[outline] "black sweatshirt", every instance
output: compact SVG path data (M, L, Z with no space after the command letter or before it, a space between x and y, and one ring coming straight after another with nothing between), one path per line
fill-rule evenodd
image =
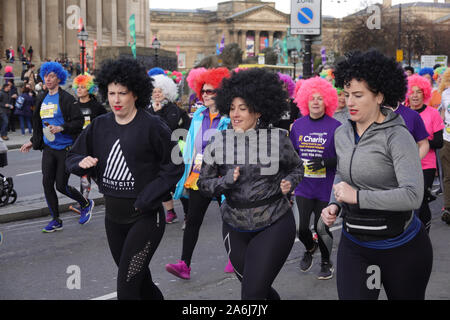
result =
M142 213L148 212L160 206L162 198L173 188L182 176L184 169L184 164L176 165L172 163L171 158L172 151L178 147L177 143L171 141L171 132L163 120L150 114L146 110L139 109L134 119L128 125L120 125L116 122L114 114L110 113L97 117L81 134L73 146L67 157L66 166L69 172L79 176L87 174L95 177L101 193L108 197L136 199L134 206ZM99 159L97 166L89 170L85 170L79 167L79 162L88 156Z

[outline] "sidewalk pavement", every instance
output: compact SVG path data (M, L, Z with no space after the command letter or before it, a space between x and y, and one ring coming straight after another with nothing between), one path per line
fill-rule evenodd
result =
M19 197L15 203L0 208L0 224L49 216L50 219L50 213L43 193L43 189L39 190L40 194L24 197ZM9 151L19 149L25 143L30 141L31 134L22 135L19 128L16 132L11 132L8 134L9 140L5 141ZM59 210L61 213L69 210L69 206L76 204L73 200L57 192L59 200ZM90 195L90 199L94 200L96 206L104 204L104 200L103 195L98 192L98 187L93 183Z

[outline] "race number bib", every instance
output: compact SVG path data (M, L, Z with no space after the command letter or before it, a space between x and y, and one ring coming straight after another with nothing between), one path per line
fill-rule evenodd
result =
M311 178L326 178L326 168L318 169L320 170L314 171L310 170L307 166L309 165L309 160L303 159L304 169L304 177Z
M83 127L84 130L91 122L91 120L90 116L85 116L84 119L85 119Z
M41 108L40 113L41 119L50 119L54 118L55 113L56 114L58 107L57 105L50 103L48 104L43 104Z

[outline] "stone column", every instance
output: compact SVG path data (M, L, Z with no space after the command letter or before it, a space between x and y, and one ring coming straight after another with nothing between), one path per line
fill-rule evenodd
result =
M111 0L111 4L112 26L112 46L117 46L117 29L118 25L117 12L117 0Z
M241 39L240 46L243 52L244 56L244 58L248 58L245 56L246 48L246 42L247 34L247 30L241 30Z
M58 57L60 52L59 39L59 23L58 19L59 13L59 0L46 0L46 10L42 13L46 15L46 36L47 41L46 50L47 55L43 58L49 58L53 60Z
M87 5L86 0L80 0L81 18L83 19L84 27L85 25L85 30L87 30L88 23L87 16Z
M21 28L22 34L21 45L22 43L25 47L26 45L26 9L25 0L21 0L21 14L22 18L21 20L22 24Z
M38 16L39 8L39 0L28 0L27 2L25 15L26 17L25 31L26 35L26 39L24 44L26 47L27 52L30 46L30 44L33 48L33 59L38 61L41 59L40 55L41 47L39 31L39 14ZM30 55L26 52L27 56Z
M66 49L65 49L67 53L69 58L74 60L74 62L78 62L79 61L80 53L80 46L79 46L77 34L78 34L78 21L76 21L76 27L75 29L71 29L67 27L67 20L69 16L66 11L65 15L66 33L66 42L65 40ZM79 4L79 0L66 0L66 10L69 6L74 5L78 6Z
M20 56L17 51L18 43L18 35L17 14L16 16L17 8L17 2L9 0L10 1L2 1L2 9L4 13L3 16L4 21L3 24L3 40L5 49L12 47L15 52L15 60ZM5 55L2 51L1 56Z
M255 56L257 56L260 52L260 37L261 31L257 30L255 30Z
M273 47L274 41L274 31L270 31L268 32L269 36L269 47Z
M145 31L144 30L145 42L144 44L148 49L151 45L151 32L150 28L151 24L150 19L150 0L144 0L144 17L145 21L144 25Z
M97 40L98 46L101 46L102 45L103 37L103 28L102 11L103 7L102 6L102 0L96 0L96 10L97 36Z

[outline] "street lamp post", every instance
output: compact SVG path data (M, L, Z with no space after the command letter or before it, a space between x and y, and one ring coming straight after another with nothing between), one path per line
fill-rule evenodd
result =
M159 63L158 62L158 50L160 49L161 45L161 43L159 42L157 38L155 38L152 43L152 46L155 50L155 61L156 67L157 67Z
M82 57L82 67L81 65L82 74L86 73L85 72L85 58L86 42L88 39L88 33L85 29L84 26L81 31L78 33L77 37L81 42L81 48L80 46Z
M291 51L291 56L292 62L294 66L294 74L293 78L296 79L296 65L298 61L299 55L298 51L295 49Z

